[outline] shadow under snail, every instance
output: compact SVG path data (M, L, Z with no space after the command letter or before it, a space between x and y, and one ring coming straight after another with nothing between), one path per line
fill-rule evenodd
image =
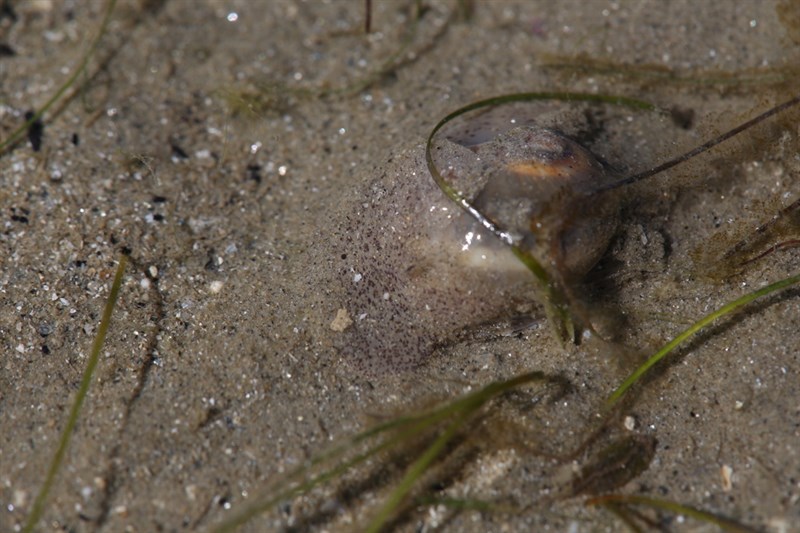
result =
M434 143L431 150L450 196L431 177L424 144L415 143L399 151L378 170L353 209L334 225L342 252L338 276L344 287L343 319L335 329L335 345L344 359L365 375L402 371L418 367L437 347L453 341L461 330L531 312L542 289L532 282L530 266L520 261L520 251L543 268L551 283L559 289L581 279L602 258L619 224L618 189L672 167L800 101L799 96L681 156L642 173L623 178L575 140L553 129L527 125L510 128L473 143L441 140Z

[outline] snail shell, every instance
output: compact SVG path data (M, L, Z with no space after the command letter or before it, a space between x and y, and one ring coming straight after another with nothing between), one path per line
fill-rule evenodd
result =
M553 275L569 282L582 278L597 262L606 250L618 224L618 201L608 193L597 193L598 188L616 181L618 177L603 166L592 153L570 138L550 129L526 126L504 132L491 141L472 147L487 168L481 188L471 203L482 214L510 232L516 244L529 253Z
M436 347L453 340L460 331L530 309L536 297L534 277L505 244L449 199L432 180L424 159L424 147L418 143L392 158L366 190L356 207L337 226L342 249L340 279L344 286L345 308L352 323L339 334L336 344L341 354L361 372L370 375L411 369L423 362ZM596 185L612 178L592 154L570 139L547 129L524 127L504 132L490 141L467 148L445 140L436 146L436 160L445 175L483 214L508 230L516 242L563 279L579 278L594 265L607 246L615 227L616 208L596 202L591 193Z

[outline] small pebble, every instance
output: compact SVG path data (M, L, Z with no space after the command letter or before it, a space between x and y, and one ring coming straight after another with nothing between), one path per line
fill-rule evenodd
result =
M342 332L352 325L353 322L345 308L338 309L335 317L331 323L330 328L334 331L338 332Z

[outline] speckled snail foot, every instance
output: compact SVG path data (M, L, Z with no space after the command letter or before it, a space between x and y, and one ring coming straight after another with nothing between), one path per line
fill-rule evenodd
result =
M509 248L453 203L430 178L424 157L424 145L418 142L401 149L382 167L363 193L352 212L335 224L341 249L339 278L344 287L344 313L348 319L340 322L335 341L342 357L362 374L374 375L411 369L420 364L439 345L449 342L461 330L497 319L508 313L530 312L536 297L530 273ZM452 171L469 176L478 169L472 150L444 141L441 153L451 163Z

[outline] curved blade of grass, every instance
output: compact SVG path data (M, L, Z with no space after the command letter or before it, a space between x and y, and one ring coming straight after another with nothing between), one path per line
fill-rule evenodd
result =
M599 505L613 509L621 504L632 505L642 505L683 515L712 524L725 531L736 533L754 533L756 530L724 517L675 502L651 497L635 495L622 495L612 494L593 498L587 501L587 505Z
M444 431L409 468L401 481L395 488L381 509L366 530L367 533L378 533L393 515L414 485L443 450L463 425L471 413L467 412L461 415L453 422Z
M542 292L544 306L550 322L554 326L556 335L562 342L569 341L576 342L580 327L576 327L577 321L570 311L567 298L557 280L528 252L517 245L507 230L486 216L477 209L441 175L433 159L432 149L434 137L447 123L460 116L475 110L517 102L529 102L547 100L555 100L573 102L603 103L623 106L644 111L660 111L655 105L641 100L619 96L563 92L529 92L503 95L477 101L453 111L438 122L431 131L426 142L425 155L428 168L434 180L445 194L480 223L483 227L512 248L513 252L533 274Z
M683 342L716 320L733 312L759 298L783 289L800 282L800 273L774 283L745 295L725 305L696 322L669 342L632 373L608 398L606 403L609 407L615 404L646 372Z
M341 476L353 468L383 452L393 448L398 449L408 442L418 438L437 424L456 417L460 420L475 412L492 398L506 391L530 382L544 380L548 378L543 372L533 371L505 381L492 383L473 393L419 415L399 417L378 425L354 436L332 450L313 459L310 464L294 470L283 483L284 488L273 494L246 507L240 512L211 529L216 533L225 533L233 531L279 503L307 493L313 489ZM343 459L356 446L378 436L385 436L382 440L365 451L334 466L313 476L311 471L325 463ZM295 486L287 487L304 477L309 477Z
M15 130L11 134L7 139L0 143L0 156L2 155L20 140L27 130L37 121L57 102L85 71L91 58L94 54L99 45L100 41L107 31L110 20L116 6L117 0L108 0L105 13L100 26L98 33L81 59L79 65L71 75L47 101L39 110L34 112L32 116L28 120Z
M644 530L635 523L633 518L628 512L624 510L622 506L616 503L608 502L601 504L605 509L613 514L629 528L634 533L644 533Z
M94 371L98 363L101 350L110 325L111 319L121 286L124 272L127 264L127 256L123 254L120 259L102 317L81 382L59 441L58 447L51 461L44 483L35 500L23 530L24 533L30 533L39 521L44 510L44 506L57 474L61 466L71 437L90 386Z
M366 530L367 533L375 533L382 530L385 524L390 520L419 479L423 476L430 466L455 436L468 419L487 403L491 399L505 391L531 381L544 378L542 372L531 372L506 381L493 383L484 388L453 403L457 416L409 468L403 478L393 491Z
M358 434L331 450L312 459L309 464L296 469L286 477L284 485L288 485L310 474L313 469L325 463L342 458L356 446L370 439L386 433L391 433L387 438L371 448L323 473L314 476L297 486L284 489L267 499L255 503L214 529L218 533L231 531L280 502L301 495L322 484L342 474L351 468L388 449L415 438L435 424L447 419L471 406L477 401L486 401L493 396L511 388L530 381L546 379L542 372L532 372L506 382L493 383L472 394L419 415L399 417L378 425Z
M679 70L660 64L643 64L639 65L581 55L571 56L544 53L539 54L540 66L546 69L576 73L586 76L623 76L630 79L637 79L652 83L670 83L684 85L707 86L731 86L738 88L748 87L751 91L753 86L770 87L790 83L800 75L800 69L795 65L766 66L734 70L735 71L713 70L694 71L690 70Z
M359 434L332 450L312 460L309 465L298 468L290 474L284 484L288 485L310 475L314 468L328 462L342 458L357 445L368 439L383 433L391 432L388 436L367 450L317 475L313 475L298 485L283 489L267 499L255 502L213 529L214 533L224 533L233 531L279 503L307 493L313 489L337 478L371 458L393 447L397 447L418 436L443 418L443 414L438 412L419 417L406 417L383 424ZM411 424L409 429L403 429Z
M800 104L800 93L792 98L741 124L726 132L702 144L687 152L645 171L627 177L597 189L597 193L622 187L644 180L687 161L700 154L705 152L735 136L768 119Z

